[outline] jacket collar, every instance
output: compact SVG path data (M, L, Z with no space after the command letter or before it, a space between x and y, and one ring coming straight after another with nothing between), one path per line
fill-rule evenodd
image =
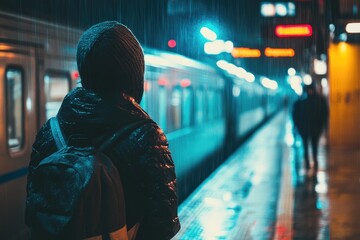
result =
M103 97L92 91L81 87L79 87L74 89L66 95L57 116L61 126L65 135L78 134L85 134L97 137L120 128L134 121L150 118L148 115L133 98L123 93L116 97L109 98Z

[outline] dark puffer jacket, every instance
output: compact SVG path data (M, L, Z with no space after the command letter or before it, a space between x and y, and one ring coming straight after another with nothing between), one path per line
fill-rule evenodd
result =
M149 122L137 129L125 140L116 144L106 152L119 170L124 187L126 206L127 225L129 229L140 221L140 227L136 239L170 239L177 233L180 227L177 211L176 179L174 165L169 151L166 137L156 123ZM65 136L69 137L73 134L86 134L99 142L107 139L114 132L132 122L137 120L150 118L132 98L125 95L115 101L105 100L95 93L83 88L76 88L66 96L60 109L58 115L59 122ZM31 170L45 157L56 151L56 146L51 133L50 125L48 120L41 129L38 134L32 150L31 161L29 166L28 185L31 181Z

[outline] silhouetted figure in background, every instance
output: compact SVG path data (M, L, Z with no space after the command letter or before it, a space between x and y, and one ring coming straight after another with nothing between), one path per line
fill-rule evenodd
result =
M318 151L318 146L319 140L323 130L327 124L328 115L329 111L327 102L325 98L317 92L314 84L310 85L304 85L304 92L302 97L295 102L292 113L294 124L300 135L302 139L303 143L305 161L305 165L306 169L310 169L309 151L308 147L309 141L311 142L314 165L315 170L319 169L318 168L318 161L317 157Z

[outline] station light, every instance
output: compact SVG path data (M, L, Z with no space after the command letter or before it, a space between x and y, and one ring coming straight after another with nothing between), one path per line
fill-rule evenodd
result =
M224 70L226 70L229 63L224 60L218 60L216 63L216 65L220 68Z
M261 15L265 17L272 17L276 15L275 5L272 3L261 3Z
M169 61L168 61L162 57L154 55L146 54L144 54L144 58L147 63L154 66L162 66L173 67L173 63L172 63Z
M255 81L255 77L252 73L248 72L246 72L245 75L245 80L249 82L254 82Z
M330 32L334 32L335 30L335 25L333 24L329 24L329 28Z
M323 75L327 73L327 66L326 62L322 60L314 59L314 73L318 75Z
M165 86L169 84L169 83L168 79L164 77L160 77L158 80L158 85L163 86Z
M346 42L347 40L347 34L345 33L341 33L339 36L339 40L343 42Z
M255 77L252 73L248 72L244 69L235 65L224 60L218 60L216 63L218 67L226 71L230 74L237 76L239 78L244 79L249 82L253 82L255 81Z
M328 86L328 82L326 78L322 78L321 81L321 85L324 89L325 88Z
M238 48L234 48L231 53L231 55L235 58L257 58L261 56L261 52L259 49L255 49L240 47Z
M151 88L151 82L148 80L144 80L144 92L148 92Z
M305 74L303 78L303 83L306 85L311 85L313 81L312 82L312 78L309 74Z
M213 31L210 29L206 27L202 27L200 30L200 33L207 39L211 41L215 41L217 38L217 34Z
M225 52L230 53L233 51L234 47L234 45L232 41L225 41L224 48Z
M265 87L270 89L275 90L278 88L278 85L276 81L269 79L265 77L264 76L261 80L261 84Z
M78 71L76 70L75 70L71 72L71 78L72 80L76 80L80 78L80 75Z
M180 86L184 88L189 87L191 84L191 80L184 78L186 79L182 79L180 82Z
M295 76L296 72L296 70L295 69L291 67L291 68L288 69L288 75L291 76Z
M346 24L346 25L345 29L347 33L360 33L360 23L350 23Z
M171 39L168 41L168 46L171 48L175 48L177 44L175 40Z
M280 2L282 1L273 3L267 2L262 2L261 5L261 15L264 17L278 17L295 16L296 9L295 7L295 3L293 2Z
M239 86L235 85L234 85L232 89L232 93L234 97L236 97L240 96L241 90Z
M270 57L291 57L295 56L295 50L291 48L273 48L267 47L264 52L265 56Z
M303 91L302 84L302 80L300 76L294 75L296 76L291 76L289 79L289 83L291 87L295 92L297 95L301 95Z
M298 24L296 25L277 25L275 28L275 35L278 37L307 37L312 36L312 26L308 24Z
M204 45L204 50L206 54L210 54L214 55L219 54L225 51L225 42L222 40L216 40L212 42L206 42Z
M275 5L276 13L280 16L286 16L287 14L287 10L286 6L282 3L276 3Z

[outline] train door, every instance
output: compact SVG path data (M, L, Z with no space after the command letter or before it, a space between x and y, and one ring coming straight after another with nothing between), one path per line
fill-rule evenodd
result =
M0 219L0 239L20 239L27 230L24 223L24 210L26 190L26 177L31 148L36 129L35 122L35 78L36 74L35 65L35 48L5 43L0 43L0 113L0 182L0 216L5 216Z
M38 92L39 98L39 102L38 106L39 110L39 116L37 124L39 128L50 118L56 116L64 98L69 91L75 87L80 86L79 81L79 76L76 65L75 56L69 57L64 56L60 53L56 53L58 54L50 56L45 54L44 57L45 60L43 65L39 66ZM60 43L57 45L61 45Z

